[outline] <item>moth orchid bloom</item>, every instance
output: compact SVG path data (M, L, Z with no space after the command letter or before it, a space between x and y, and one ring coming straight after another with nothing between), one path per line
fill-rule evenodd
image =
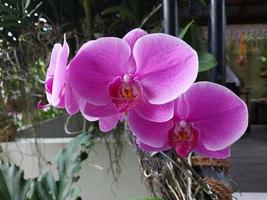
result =
M185 157L192 151L207 157L224 158L230 156L230 150L229 146L239 139L242 136L246 129L248 124L248 113L247 108L244 102L230 90L217 84L209 82L197 82L174 102L174 114L172 119L166 122L157 123L142 119L135 111L130 112L128 117L130 128L136 137L140 148L146 151L162 151L173 148L180 156Z
M46 94L47 99L49 103L48 105L51 105L58 108L65 108L69 114L73 114L79 111L79 106L78 99L74 93L69 83L68 78L68 65L67 67L69 52L69 47L64 36L63 46L57 42L54 46L51 54L51 58L48 70L46 76L45 84ZM39 107L44 107L44 105L39 104Z
M188 89L192 85L196 78L198 69L198 60L196 52L190 46L180 39L169 35L160 33L154 34L148 34L144 31L140 29L135 29L126 34L123 39L112 37L101 38L89 43L80 49L70 64L70 82L73 88L82 99L80 110L86 118L90 120L91 118L100 120L100 129L103 131L108 131L115 127L118 121L124 119L124 113L129 113L133 111L145 119L156 122L168 121L173 116L173 100Z

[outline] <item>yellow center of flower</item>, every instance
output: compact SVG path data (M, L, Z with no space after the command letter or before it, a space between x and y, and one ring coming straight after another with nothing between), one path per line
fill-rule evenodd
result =
M190 139L190 138L187 132L182 129L183 130L179 131L178 136L178 141L186 141Z
M112 99L112 101L117 108L120 112L126 112L133 108L138 104L140 103L142 94L142 87L140 83L133 75L129 74L126 74L122 77L118 77L111 82L109 86L109 93Z
M132 90L129 88L123 88L122 90L122 94L124 98L130 100L128 99L133 99L134 97Z

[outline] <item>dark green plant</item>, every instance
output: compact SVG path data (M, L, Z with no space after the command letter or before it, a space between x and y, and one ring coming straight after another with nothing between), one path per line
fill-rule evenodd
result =
M2 0L1 4L0 5L0 19L1 17L0 26L1 27L0 34L1 38L4 38L7 42L13 46L13 45L17 45L19 41L19 37L23 30L27 27L29 23L32 23L37 16L36 17L36 12L41 5L42 5L42 1L26 0L17 1L13 0Z
M199 71L197 72L204 72L212 68L217 65L217 62L215 57L210 53L205 50L205 45L201 36L201 32L200 32L198 27L195 25L193 20L187 24L182 30L179 34L179 36L181 39L185 39L197 52L198 53L199 65Z
M0 192L1 200L70 200L76 200L81 199L80 194L80 190L75 184L79 179L79 172L81 168L81 164L88 156L88 151L93 147L94 143L90 135L85 133L78 136L69 143L69 145L58 154L56 161L59 178L56 180L50 170L46 171L36 179L24 179L24 172L18 167L14 165L7 163L3 161L0 162Z
M105 28L104 32L108 35L113 35L121 37L128 31L134 28L141 26L147 30L151 30L160 24L160 12L154 13L154 10L159 11L157 8L161 2L156 0L152 1L147 1L139 0L135 1L127 0L121 0L123 1L118 1L111 6L104 9L101 13L105 22ZM144 21L147 17L150 19L149 23L144 23Z
M200 29L192 20L191 22L187 24L180 34L182 35L182 39L186 41L189 44L196 50L198 54L199 64L199 69L198 80L209 80L209 70L216 66L217 64L216 58L210 53L207 50L207 45L202 35L202 31Z

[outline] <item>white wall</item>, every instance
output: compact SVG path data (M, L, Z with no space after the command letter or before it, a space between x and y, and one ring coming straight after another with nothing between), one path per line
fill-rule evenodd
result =
M108 153L104 144L100 143L95 146L88 159L83 164L81 174L80 172L81 178L78 184L81 187L83 200L127 200L137 196L146 197L148 194L144 185L141 180L141 176L138 165L136 156L134 154L127 144L124 144L125 148L122 160L122 173L119 178L119 183L114 183L111 173L108 173L109 162ZM21 141L2 144L2 146L6 152L11 162L21 166L25 171L25 177L36 177L41 171L39 165L36 147L32 139L22 139ZM48 165L43 161L45 160L53 162L58 151L64 147L68 141L68 139L43 139L38 141L41 153L44 157L40 163L43 168ZM55 171L55 166L52 166L53 171Z

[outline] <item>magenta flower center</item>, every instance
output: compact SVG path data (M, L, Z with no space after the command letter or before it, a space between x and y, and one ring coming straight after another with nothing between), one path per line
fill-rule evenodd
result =
M109 93L112 99L112 101L116 107L119 111L120 112L126 112L130 110L140 103L142 94L142 87L139 81L133 75L129 74L126 74L122 77L118 77L113 80L109 85Z
M172 127L168 132L168 143L171 147L175 149L178 154L183 157L187 156L197 145L199 141L199 133L197 129L192 126L194 125L183 120L182 121L175 123Z

